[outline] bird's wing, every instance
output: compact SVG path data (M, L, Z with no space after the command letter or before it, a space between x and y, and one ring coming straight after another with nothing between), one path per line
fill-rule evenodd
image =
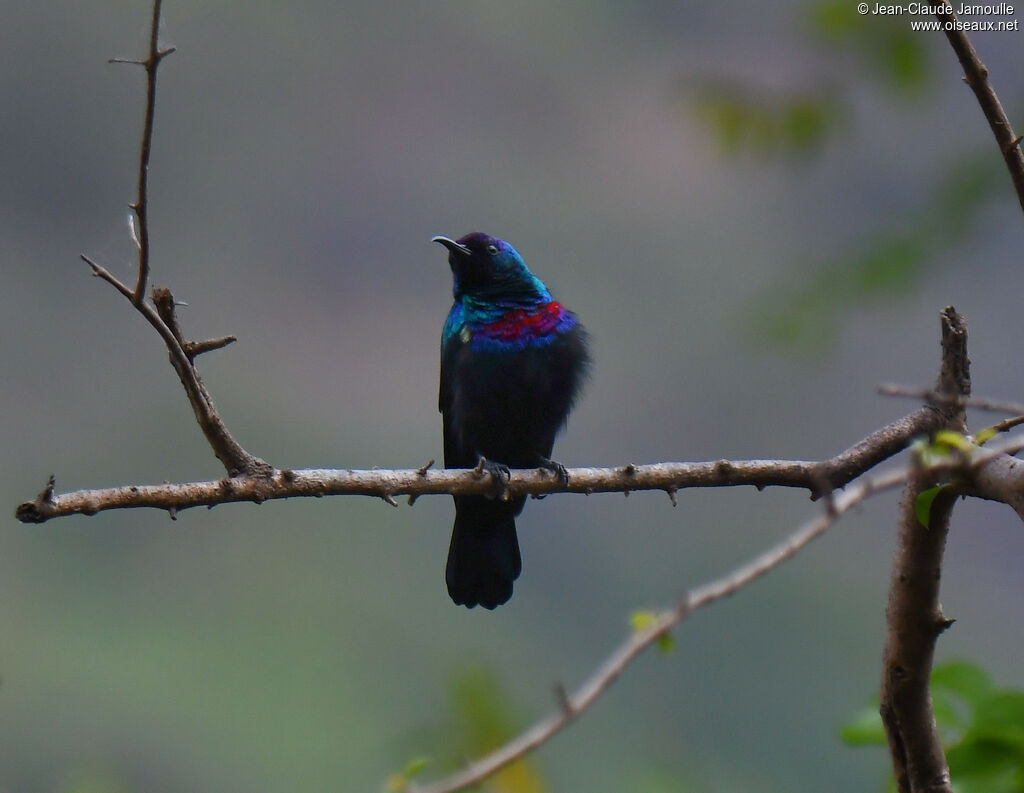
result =
M455 359L460 345L457 338L450 338L442 349L440 375L438 407L443 417L444 457L446 466L458 466L456 436L452 425L453 375Z

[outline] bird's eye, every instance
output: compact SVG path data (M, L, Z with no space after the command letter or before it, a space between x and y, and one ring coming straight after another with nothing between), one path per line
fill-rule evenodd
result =
M489 254L494 255L498 254L498 247L492 244L487 246L487 250Z

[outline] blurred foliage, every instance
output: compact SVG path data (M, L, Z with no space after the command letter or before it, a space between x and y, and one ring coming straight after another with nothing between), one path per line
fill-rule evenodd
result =
M455 680L452 689L452 701L458 728L452 733L459 736L455 752L458 764L468 757L477 758L508 742L518 733L517 721L495 676L483 666L475 666L461 672ZM522 759L507 766L484 782L481 789L497 793L542 793L548 789L532 762Z
M831 47L840 47L854 55L863 66L866 73L874 77L885 89L904 95L921 93L927 86L927 78L930 68L929 53L924 44L926 38L912 31L903 18L858 14L856 4L840 0L824 0L811 5L809 36Z
M695 82L691 100L696 116L710 127L724 152L731 154L746 150L756 155L804 155L814 153L830 135L839 131L841 119L850 114L845 86L818 75L815 87L769 93L762 89L736 81L712 76ZM914 34L906 24L895 23L887 17L858 14L854 3L825 0L809 7L806 35L808 46L826 46L830 56L851 55L859 68L843 70L844 74L868 75L886 91L902 97L921 94L927 86L929 70L929 52L924 46L924 37Z
M946 753L954 789L959 793L1021 793L1024 789L1024 690L997 689L984 670L965 660L935 666L930 684L934 713ZM873 707L865 708L843 727L840 735L851 746L886 746L886 738L876 702ZM894 789L894 783L890 782L889 789Z
M853 67L840 68L840 80L824 74L800 75L818 84L770 94L760 88L712 77L701 80L690 99L695 116L711 129L722 152L731 155L746 152L758 158L805 159L822 151L825 143L850 127L842 122L854 115L850 87L863 78L901 101L923 95L930 86L931 56L927 38L913 32L903 18L858 14L855 3L838 0L820 0L809 6L804 29L808 48L826 48L828 59L853 59ZM837 252L801 267L800 283L771 291L760 299L747 318L750 335L774 345L800 348L821 354L833 341L836 322L846 312L880 296L906 296L943 250L965 241L972 231L979 212L1002 184L1002 163L991 146L976 156L955 155L922 212L908 211L885 229L866 234L853 252Z
M467 762L477 759L512 740L522 730L522 719L514 712L508 696L490 667L478 663L464 667L453 679L449 694L450 712L441 724L433 724L406 734L401 743L410 754L402 769L388 776L385 788L390 793L401 793L413 787L421 776L440 776L464 767ZM471 790L482 790L491 793L544 793L549 789L544 779L531 761L525 758L507 766Z
M61 793L130 793L130 788L112 771L108 769L88 768L79 768L68 774L62 782L60 789Z
M807 155L817 150L839 123L841 112L840 104L827 92L808 92L770 96L735 81L715 81L697 86L693 103L697 117L711 127L723 154L734 154L747 149L759 155L795 157Z
M901 218L891 227L866 235L854 251L806 265L799 281L774 288L763 296L747 317L748 326L755 337L777 344L821 353L833 339L837 321L842 312L871 301L908 295L933 260L953 246L964 242L974 227L979 213L1002 188L1004 179L1002 160L985 151L972 156L959 156L944 171L944 175L924 206L917 212Z

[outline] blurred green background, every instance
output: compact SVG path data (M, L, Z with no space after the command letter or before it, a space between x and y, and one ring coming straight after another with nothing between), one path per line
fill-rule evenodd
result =
M968 317L976 393L1021 399L1021 215L986 125L942 34L910 34L907 19L858 17L851 3L540 2L254 3L165 0L162 42L179 49L162 67L151 177L153 282L173 287L187 335L238 334L239 343L201 359L201 370L230 428L247 449L282 467L415 467L442 454L436 401L439 332L450 302L450 271L430 236L481 230L507 238L591 331L596 367L555 455L569 466L718 458L830 456L913 406L875 395L880 381L927 385L937 372L939 310L952 302ZM145 2L6 3L0 39L0 361L3 522L0 546L0 791L375 791L414 757L429 756L428 778L555 708L554 684L576 685L628 630L632 610L659 606L753 555L815 510L803 492L683 491L674 510L664 494L557 496L528 505L519 523L525 569L511 603L492 614L453 607L442 584L452 503L436 496L394 509L374 499L342 498L228 506L182 513L124 512L21 526L12 512L54 473L60 489L220 477L155 333L77 258L84 251L128 281L135 269L125 210L134 193L143 73L105 60L145 52L149 9ZM586 717L537 753L503 790L766 791L880 789L888 769L884 752L843 747L837 731L877 688L897 495L878 498L786 567L685 623L673 653L642 658ZM956 509L942 603L957 625L941 638L939 658L971 657L1003 685L1024 685L1020 521L999 505L965 503ZM974 41L1016 126L1024 129L1021 33L975 34Z

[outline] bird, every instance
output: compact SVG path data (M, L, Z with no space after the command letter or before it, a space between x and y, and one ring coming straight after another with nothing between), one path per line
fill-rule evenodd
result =
M442 416L445 468L472 468L480 465L496 483L495 493L484 495L454 495L456 513L446 565L446 584L453 603L471 608L478 605L491 610L509 600L522 567L515 520L523 508L526 496L505 497L509 468L547 468L567 484L566 467L550 459L556 435L564 426L590 368L587 333L575 315L554 299L544 283L529 270L522 257L510 243L476 231L454 240L438 235L431 240L446 247L453 278L454 301L442 330L439 405Z

